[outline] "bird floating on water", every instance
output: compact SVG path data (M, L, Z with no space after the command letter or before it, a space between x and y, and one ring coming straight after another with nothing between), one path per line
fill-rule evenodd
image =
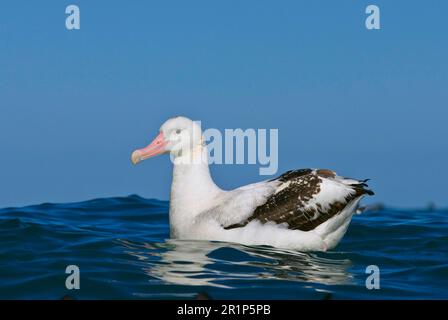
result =
M265 245L303 251L324 251L334 248L340 241L345 233L361 199L366 195L374 195L367 187L366 180L359 180L341 177L331 170L323 169L302 169L285 172L276 178L244 186L229 191L223 190L215 184L210 174L207 158L207 148L203 141L201 129L197 123L185 117L176 117L168 120L161 126L158 136L147 147L134 151L131 157L134 164L151 157L166 153L171 153L174 166L169 207L170 237L180 239L235 242L248 245Z

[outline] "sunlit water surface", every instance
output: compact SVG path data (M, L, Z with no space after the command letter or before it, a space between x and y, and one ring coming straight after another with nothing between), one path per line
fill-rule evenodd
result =
M123 198L111 198L64 204L44 204L20 208L0 209L0 299L59 299L63 298L86 299L195 299L199 296L215 299L435 299L448 298L448 210L401 210L386 208L368 211L355 217L344 239L336 249L325 253L303 253L262 246L253 247L219 242L169 240L168 202L144 199L135 195ZM65 268L69 265L78 265L81 275L80 290L67 290ZM366 289L366 268L370 265L377 265L380 270L380 290Z

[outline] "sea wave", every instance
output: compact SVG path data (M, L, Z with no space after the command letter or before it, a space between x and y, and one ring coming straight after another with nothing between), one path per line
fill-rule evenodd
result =
M233 243L201 241L186 241L169 239L168 202L131 195L127 197L119 197L64 204L47 203L25 207L0 209L0 299L58 299L69 296L76 299L181 299L202 296L219 299L405 299L448 298L448 256L446 248L448 237L448 210L431 208L412 210L380 207L355 216L347 234L339 246L331 251L323 253L304 253L261 246L245 246ZM81 290L68 291L65 286L65 267L72 264L79 266L81 273ZM368 290L365 285L368 265L377 265L380 270L380 290Z

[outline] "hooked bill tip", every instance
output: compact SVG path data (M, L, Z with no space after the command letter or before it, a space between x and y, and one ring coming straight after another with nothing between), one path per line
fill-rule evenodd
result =
M135 165L141 161L141 153L138 151L134 151L131 156L131 160L134 165Z

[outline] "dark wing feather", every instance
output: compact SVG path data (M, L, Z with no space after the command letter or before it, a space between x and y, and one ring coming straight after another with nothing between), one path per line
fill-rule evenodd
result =
M289 229L296 229L304 231L308 231L313 229L339 213L352 201L361 196L366 194L373 195L372 191L366 188L366 180L361 181L337 177L334 171L323 169L318 170L306 169L288 171L272 181L277 180L287 184L277 192L270 196L264 204L256 208L251 216L239 223L226 226L225 229L230 229L244 226L253 220L259 220L261 223L274 222L278 224L286 223ZM325 207L320 204L316 204L316 206L307 206L310 200L321 192L322 179L333 179L335 183L340 183L342 188L350 188L351 190L344 199L329 201ZM339 178L339 182L335 181Z

